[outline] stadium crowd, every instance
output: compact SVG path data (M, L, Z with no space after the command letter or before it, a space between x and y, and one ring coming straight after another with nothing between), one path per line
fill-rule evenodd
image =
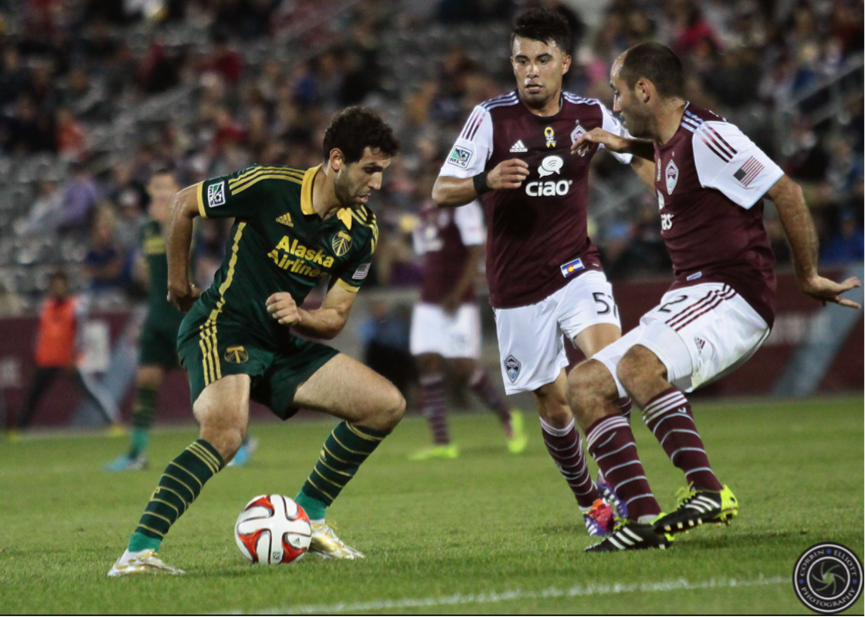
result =
M171 162L185 185L258 163L268 165L314 166L321 161L320 137L332 114L346 105L366 104L382 112L403 140L404 151L385 176L385 187L374 205L382 232L372 284L401 287L418 284L418 261L411 252L410 232L452 140L474 104L513 88L505 35L491 47L471 43L529 5L558 5L578 33L566 89L611 104L608 67L622 51L649 38L669 44L687 63L689 99L730 117L804 187L821 236L821 262L838 264L863 260L862 2L854 0L718 0L649 2L642 0L612 0L600 11L554 0L443 0L437 5L409 0L338 1L286 0L86 0L9 0L0 3L0 161L47 154L65 172L32 179L39 189L5 234L55 236L79 246L71 260L80 264L73 282L120 305L136 298L132 264L146 210L146 181L156 166ZM655 200L647 192L618 190L636 181L629 170L598 156L594 178L606 191L592 194L590 232L602 249L611 280L669 271L670 264L660 239ZM109 153L92 138L124 112L182 87L191 94L166 119L148 124L135 141ZM205 287L220 261L227 227L205 220L197 232L196 279ZM430 30L439 33L408 80L397 65ZM779 223L770 214L766 220L780 263L791 259ZM832 99L822 85L843 74L852 75L856 86ZM169 33L207 33L179 41Z

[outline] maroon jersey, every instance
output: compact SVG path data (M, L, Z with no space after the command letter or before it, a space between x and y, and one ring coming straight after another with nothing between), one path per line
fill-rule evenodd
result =
M511 158L520 158L528 163L530 172L520 188L491 191L482 196L488 229L486 265L491 305L498 308L510 308L539 302L564 286L571 278L589 270L602 270L598 252L587 235L588 163L599 147L593 143L586 156L570 155L570 147L580 135L597 127L626 136L621 126L599 101L563 93L559 113L548 117L535 116L521 102L514 91L476 106L440 172L440 176L472 177ZM630 155L616 155L624 163L630 162Z
M474 201L460 208L437 209L433 202L429 201L422 206L419 215L420 223L413 233L413 241L415 252L423 256L421 302L439 304L462 276L466 266L470 246L482 245L485 237L482 211L478 202ZM475 291L472 283L461 297L461 303L475 302Z
M672 259L676 280L671 289L707 282L719 282L729 284L761 315L771 328L774 318L775 260L763 222L763 196L784 173L736 127L710 111L688 103L679 128L671 140L662 146L655 144L656 187L661 217L661 234Z

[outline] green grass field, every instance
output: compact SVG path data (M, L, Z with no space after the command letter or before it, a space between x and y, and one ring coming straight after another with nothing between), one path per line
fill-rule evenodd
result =
M862 397L779 402L697 403L694 410L714 467L740 500L742 512L731 527L699 529L682 536L671 550L608 555L585 555L582 549L591 543L569 491L545 450L536 418L529 418L530 444L523 456L509 456L494 418L479 413L452 417L451 432L463 452L458 460L412 463L406 456L428 443L428 430L421 418L408 417L367 463L329 512L342 537L368 555L359 562L329 562L310 555L294 565L273 567L246 565L235 545L232 526L242 506L255 495L272 492L293 496L310 470L333 421L296 421L252 425L261 447L248 467L224 470L206 486L199 500L171 531L160 553L168 564L186 569L187 575L110 579L105 575L122 550L166 463L197 436L192 426L154 434L149 471L110 475L100 468L122 450L126 440L91 436L32 439L0 445L0 490L4 505L0 535L0 613L363 613L685 613L708 614L810 613L795 597L790 579L796 558L808 547L822 541L836 541L863 555L863 401ZM670 509L681 477L637 417L634 424L642 458L661 506ZM863 613L861 597L850 613Z

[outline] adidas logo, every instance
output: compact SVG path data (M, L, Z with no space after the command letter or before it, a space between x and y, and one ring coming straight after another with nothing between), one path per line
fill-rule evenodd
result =
M510 149L510 153L524 153L528 151L522 140L518 140Z
M286 226L293 227L293 224L289 213L285 213L276 219L276 222Z
M695 337L694 340L698 348L698 352L700 352L701 353L705 345L705 341L698 337Z

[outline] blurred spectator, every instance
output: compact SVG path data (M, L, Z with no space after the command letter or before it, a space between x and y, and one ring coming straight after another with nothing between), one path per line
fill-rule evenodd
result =
M410 385L417 379L414 360L409 351L408 341L409 327L409 318L406 310L391 308L386 300L377 299L372 302L370 316L358 324L358 334L364 348L364 363L375 371L389 379L406 398Z
M228 33L220 29L216 31L212 37L213 48L209 56L205 61L202 67L202 72L212 71L217 73L228 83L232 85L236 85L243 71L243 62L239 54L230 46Z
M21 315L23 311L21 300L15 292L10 289L4 281L0 280L0 318L13 317Z
M87 153L87 138L83 127L76 119L71 110L66 107L59 107L56 113L56 144L58 153L63 157L73 160L80 160L84 159Z
M88 289L95 297L101 294L115 294L122 292L127 279L124 271L126 264L126 256L119 247L114 236L116 217L110 202L100 206L96 211L91 229L89 247L83 263L85 276L88 281Z
M57 183L49 180L40 182L37 197L30 207L27 215L16 221L14 227L16 234L23 236L41 234L52 234L58 231L65 221L64 206L64 197L59 188Z
M64 215L63 230L75 233L80 233L87 229L90 221L90 214L100 197L100 193L93 176L86 164L75 162L70 165L71 176L64 189Z
M853 263L861 263L865 254L865 239L861 225L857 223L855 214L851 211L844 211L841 215L840 229L828 239L821 248L820 258L821 264L826 265L834 264L839 265L845 265Z

